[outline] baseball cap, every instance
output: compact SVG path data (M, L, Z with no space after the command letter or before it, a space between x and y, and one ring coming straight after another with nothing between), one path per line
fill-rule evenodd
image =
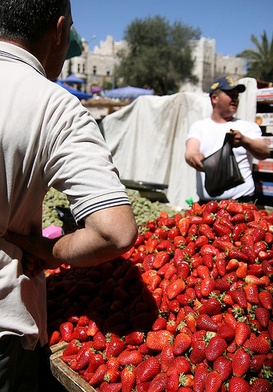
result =
M231 77L227 76L226 77L222 77L215 80L211 85L209 89L209 95L211 96L213 92L219 89L225 91L236 89L240 93L244 92L246 89L245 85L241 84L237 84Z

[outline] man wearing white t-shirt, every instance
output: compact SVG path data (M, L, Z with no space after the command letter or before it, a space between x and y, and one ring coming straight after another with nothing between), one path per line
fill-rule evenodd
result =
M210 87L209 93L213 110L210 118L197 121L191 126L187 136L185 158L187 163L197 170L196 175L197 192L201 205L212 199L205 187L205 175L202 160L210 155L222 147L226 133L233 132L233 151L240 170L245 182L228 190L225 191L220 195L213 199L233 199L243 202L252 202L255 188L252 173L252 165L253 157L260 160L265 159L269 157L269 148L262 137L261 130L256 123L238 119L234 117L239 103L239 94L244 92L246 88L243 84L236 84L231 77L221 77L213 82Z

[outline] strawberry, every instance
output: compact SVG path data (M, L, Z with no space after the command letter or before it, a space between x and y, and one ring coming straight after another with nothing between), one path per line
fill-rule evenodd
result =
M263 307L257 307L255 310L255 316L258 321L259 321L262 326L263 327L267 329L270 318L270 314L269 310Z
M244 208L242 204L240 203L231 201L231 202L227 204L226 211L233 215L240 213L244 213Z
M235 332L235 341L237 345L238 346L242 346L249 337L250 335L250 329L248 325L244 322L237 322Z
M117 392L121 391L122 387L122 384L120 383L109 383L105 381L101 383L100 388L100 392Z
M234 376L229 379L229 392L249 392L250 390L250 386L248 382L243 378Z
M124 350L125 346L125 344L123 340L116 335L112 333L107 333L106 338L106 345L105 354L106 358L110 358L112 356L116 357Z
M87 326L78 326L78 325L74 327L71 337L73 338L71 339L76 339L82 341L82 342L87 340L88 339L87 330L88 329Z
M227 344L225 340L219 336L215 335L217 336L212 337L209 342L206 348L206 357L209 361L213 361L224 353L227 348Z
M153 264L153 268L158 269L160 269L163 265L167 264L170 260L170 256L168 252L163 250L156 253L155 256Z
M217 371L213 370L207 374L207 376L205 382L205 392L218 392L222 384L222 380L221 376Z
M146 243L146 252L149 253L153 253L155 250L160 241L158 237L153 235L150 237L149 238Z
M217 237L222 237L226 235L228 236L232 234L232 230L228 227L220 223L218 222L220 221L215 221L213 225L213 230Z
M147 334L146 343L148 348L154 350L162 351L163 348L167 345L168 345L172 344L173 340L173 334L170 332L166 330L160 330L158 331L149 331Z
M142 354L137 350L132 350L126 349L120 353L118 357L119 363L123 366L132 364L133 365L138 365L142 360Z
M166 374L170 377L173 372L180 374L178 373L189 373L191 369L191 365L189 360L186 357L182 356L178 356L174 358L174 359L167 370Z
M241 347L237 349L237 350L233 356L232 361L232 367L233 375L237 377L241 377L246 374L249 369L250 365L250 354Z
M169 345L162 348L160 359L161 367L161 371L166 372L167 372L168 369L173 362L175 358L174 354L173 353L173 349L171 345Z
M267 309L272 311L273 307L273 298L272 294L265 290L261 291L260 291L258 296L261 303L263 307Z
M171 282L167 288L167 295L169 299L173 299L184 291L186 287L185 281L182 279L179 278L172 282Z
M253 336L255 337L251 337L245 342L244 347L251 350L252 351L257 354L265 354L269 353L270 349L271 349L270 342L269 340L262 336Z
M207 331L212 331L216 332L218 328L218 326L211 318L208 314L202 314L198 316L196 320L196 325L197 329L201 330L203 329Z
M214 240L215 238L215 236L211 228L208 224L204 223L203 223L199 225L199 235L203 235L209 239L210 240Z
M160 392L166 390L167 386L168 378L166 374L164 373L158 373L151 381L148 392Z
M120 381L120 372L116 369L112 368L108 368L105 373L103 379L105 381L108 383L116 383Z
M104 376L107 370L107 366L104 362L104 364L99 365L95 371L92 375L89 381L89 385L93 386L91 387L96 387L101 384L104 380Z
M243 288L245 292L247 301L251 303L251 304L255 304L258 305L259 303L259 296L258 298L259 292L258 287L256 284L252 283L247 283Z
M252 392L272 392L272 387L268 380L261 378L256 378L252 383L249 391Z
M94 353L88 366L86 370L86 373L89 374L94 373L99 366L105 363L104 358L102 354L103 353Z
M198 309L200 314L206 314L210 316L218 314L221 312L221 305L217 298L210 298L204 302L202 306Z
M166 391L171 392L177 392L179 388L179 373L177 372L172 372L168 377L167 382L167 386Z
M55 330L56 331L51 332L51 334L49 334L48 345L51 346L55 344L59 343L59 342L61 338L61 336L60 332Z
M205 341L199 341L195 342L192 342L192 350L191 350L189 358L191 363L196 364L198 364L202 362L206 357L206 345Z
M225 356L218 356L213 363L213 370L218 372L221 376L222 381L224 381L228 379L232 371L232 364L230 359L229 359Z
M80 340L75 339L71 340L64 350L63 353L64 356L69 355L73 355L78 353L82 345L83 344L79 341Z
M221 337L227 341L230 341L234 339L235 335L235 331L234 329L230 324L222 323L219 327L217 331L217 334Z
M208 374L208 368L203 364L205 363L200 363L196 365L194 373L194 381L193 390L196 392L203 392L205 389L205 381Z
M182 387L186 387L190 388L193 387L194 382L194 378L192 374L188 374L180 373L179 376L179 386ZM178 392L180 389L179 387Z
M230 290L229 292L234 302L239 305L239 306L243 308L247 308L247 302L246 295L245 291L241 288L237 288L239 289Z
M70 322L65 322L61 324L59 328L61 334L62 340L64 340L66 342L70 342L73 338L72 334L74 330L74 327L72 323Z
M147 270L149 271L145 271L141 276L141 277L143 281L146 285L150 286L152 291L157 287L158 287L161 282L161 279L156 270Z
M106 346L106 340L105 336L101 331L97 331L93 338L93 348L96 350L104 350Z
M201 283L201 293L203 297L208 297L215 288L215 280L210 277L207 277L203 279Z
M76 361L70 366L73 370L78 371L82 369L87 367L93 358L94 354L94 350L91 344L92 344L92 342L88 342L88 343L83 344L79 351L78 352L76 357Z
M121 372L121 376L122 392L130 392L134 389L136 380L135 373L135 367L132 365L128 365L124 367Z
M178 333L174 339L173 346L173 353L175 356L183 354L191 345L191 338L188 334L181 332L183 333Z
M154 357L152 356L148 356L146 360L140 363L136 368L136 373L135 371L136 377L136 383L138 384L142 382L150 381L160 372L161 368L159 361Z
M251 372L258 373L259 373L262 368L264 364L266 359L266 355L264 354L256 354L251 357L250 366L250 368Z
M184 217L180 219L178 225L180 232L180 233L184 238L188 234L188 230L190 226L190 222L189 218L185 217Z

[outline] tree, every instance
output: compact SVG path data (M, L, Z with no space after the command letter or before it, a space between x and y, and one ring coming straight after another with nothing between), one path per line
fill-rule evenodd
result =
M116 75L123 80L124 84L140 87L147 87L153 89L157 95L164 95L177 92L180 83L188 81L193 83L197 83L197 79L192 72L194 64L192 53L191 41L200 37L200 33L199 29L193 29L184 25L180 22L175 22L172 26L162 17L156 15L153 19L149 17L143 20L136 19L126 28L124 39L127 43L126 49L119 52L118 55L120 61L116 71Z
M273 37L271 38L271 42L269 42L265 30L261 35L261 41L259 41L257 37L251 34L251 40L255 47L254 49L248 49L239 54L238 57L244 57L247 61L247 72L246 76L252 77L262 81L271 82L273 81Z

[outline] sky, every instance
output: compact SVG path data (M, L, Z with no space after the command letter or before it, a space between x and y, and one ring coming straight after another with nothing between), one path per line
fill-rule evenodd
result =
M102 41L106 40L107 35L111 35L115 41L121 41L124 37L125 29L136 19L144 19L158 15L165 18L169 23L180 22L188 26L201 31L201 36L210 39L214 39L216 43L216 53L224 55L230 55L234 56L246 49L255 48L250 40L252 34L261 40L261 35L265 30L269 41L273 36L273 0L230 0L226 1L220 0L71 0L72 12L74 26L78 32L89 44L91 50Z

